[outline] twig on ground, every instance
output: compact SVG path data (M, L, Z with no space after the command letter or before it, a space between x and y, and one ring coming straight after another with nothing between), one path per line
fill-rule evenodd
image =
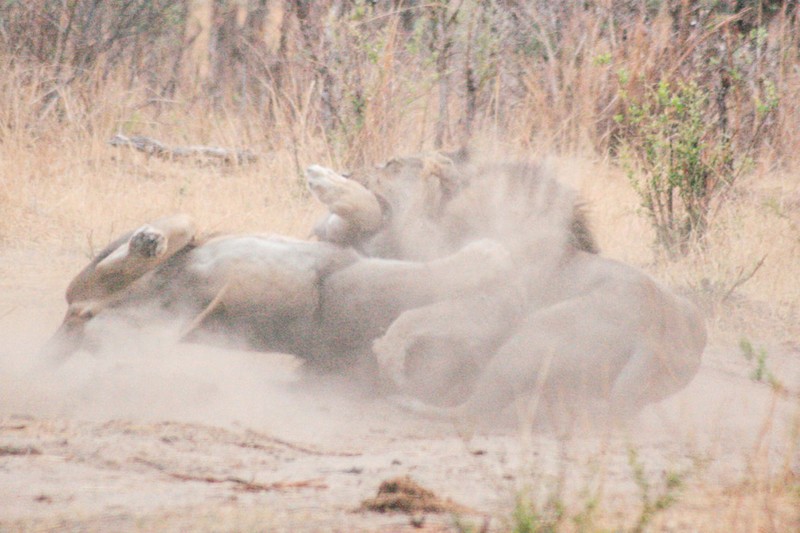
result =
M357 457L362 455L362 453L353 451L339 451L321 450L293 443L288 441L251 430L247 430L246 435L254 438L266 440L284 447L310 455L323 456L350 457ZM250 448L261 448L259 444L252 442L238 443L238 446Z
M306 489L306 488L320 490L328 488L328 485L320 479L311 479L296 481L281 481L270 483L257 483L252 481L248 481L234 476L218 477L210 476L197 476L175 472L164 472L170 477L183 481L197 481L215 484L220 483L233 483L238 490L249 492L257 492L279 490Z
M270 483L259 483L247 480L234 476L217 477L212 475L193 475L169 470L165 466L155 462L137 457L132 460L135 462L150 467L166 475L171 478L183 481L194 481L214 484L231 483L235 484L237 489L248 492L255 492L279 490L306 489L306 488L320 490L328 488L328 486L323 480L318 478L295 481L281 481Z
M0 445L0 456L24 456L41 455L41 451L37 448L33 446L29 445L20 446L8 445Z
M746 275L744 272L744 267L740 268L738 277L721 299L720 301L724 302L732 295L734 291L752 278L765 262L767 255L764 255Z

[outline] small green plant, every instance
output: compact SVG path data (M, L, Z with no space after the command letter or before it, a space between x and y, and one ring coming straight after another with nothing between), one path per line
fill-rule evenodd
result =
M593 60L593 64L596 66L604 66L612 64L613 58L612 53L606 52L596 55Z
M643 465L639 458L638 452L631 446L628 450L628 462L633 472L634 480L640 491L642 504L642 510L632 531L641 533L657 514L667 509L676 503L684 483L686 473L668 471L664 473L663 487L660 493L654 496L652 492L652 487L645 474Z
M730 141L725 138L714 138L714 125L707 121L708 94L695 83L670 84L663 79L656 88L647 91L639 101L632 100L625 94L626 113L615 117L627 132L622 148L623 160L628 168L630 182L640 198L642 207L657 231L657 242L671 254L678 252L694 237L701 237L706 230L711 193L728 180L733 158Z
M470 521L465 519L460 514L454 514L452 517L452 523L454 530L460 533L474 533L480 530L474 523ZM415 523L411 523L416 527L422 527L424 523L418 525Z
M521 495L517 497L516 504L512 516L512 524L511 531L514 533L554 533L559 530L559 526L564 516L564 504L557 498L551 497L543 509L539 510L530 499Z
M750 374L751 380L758 382L765 382L769 384L777 390L783 390L783 385L767 367L767 359L768 355L766 349L762 347L756 348L747 338L742 338L739 343L740 350L745 359L753 363L754 367Z
M521 498L518 498L512 516L512 531L515 533L533 533L539 530L540 518L530 503L525 501Z
M576 531L583 532L590 532L595 531L594 521L595 519L595 513L599 504L599 497L598 493L593 495L588 495L584 501L584 506L582 510L571 518L575 526Z
M613 117L620 127L620 156L628 172L628 177L656 231L656 242L672 257L684 252L691 241L701 241L706 232L713 201L721 197L719 193L732 184L738 175L751 166L751 155L759 138L756 132L746 143L730 132L726 114L714 111L720 104L711 99L707 88L693 81L669 82L663 78L655 87L645 88L640 96L634 97L622 88L619 93L624 111ZM753 101L755 132L759 131L777 106L778 96L774 84L765 79L762 99ZM620 74L620 87L626 86L629 78Z

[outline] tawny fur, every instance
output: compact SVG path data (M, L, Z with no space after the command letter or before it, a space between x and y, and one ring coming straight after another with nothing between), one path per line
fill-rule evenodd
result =
M391 215L378 231L351 231L357 238L347 243L371 256L426 260L448 254L474 239L489 238L502 243L510 252L515 267L503 284L495 284L462 296L404 312L374 344L381 371L406 392L446 407L429 407L430 411L473 425L508 406L516 397L528 395L541 383L548 408L573 413L590 404L604 403L618 419L627 419L648 403L656 402L683 388L697 373L706 340L703 318L689 301L669 291L638 269L600 256L576 194L548 175L540 166L524 163L454 161L437 154L393 159L383 166L358 170L349 175L387 205Z
M178 321L184 336L200 342L224 342L248 349L292 353L321 369L347 369L359 365L374 366L371 343L404 311L457 295L494 282L512 267L508 252L498 243L487 240L475 242L453 254L422 263L361 257L354 250L322 242L313 242L268 235L224 235L211 238L194 237L194 223L186 216L178 215L147 224L113 242L73 280L68 291L68 312L51 345L62 357L86 345L86 327L99 317L115 317L128 322L132 330L138 329L137 321L128 317L147 309ZM145 258L137 252L136 239L150 244ZM467 273L456 278L450 275L455 269ZM103 268L111 256L114 268ZM150 261L150 269L142 268L143 261ZM180 249L170 243L184 243Z

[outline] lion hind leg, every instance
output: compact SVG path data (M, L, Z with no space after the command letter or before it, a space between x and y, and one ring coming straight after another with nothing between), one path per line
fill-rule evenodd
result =
M227 281L222 287L207 306L186 326L182 330L179 336L179 341L186 341L190 335L198 329L206 319L210 315L219 308L228 292L231 285L231 281Z
M128 240L113 251L96 265L95 271L99 276L114 274L125 277L138 277L144 272L151 269L167 260L177 252L191 242L195 235L196 229L193 220L186 215L174 215L142 226L135 231Z
M146 224L111 244L91 263L73 279L66 291L67 303L97 299L104 300L128 287L136 280L149 271L166 261L192 241L196 232L195 225L191 218L186 215L174 215Z
M693 368L683 372L664 363L672 354L662 347L648 346L649 342L635 351L633 355L614 381L610 396L611 415L616 419L624 421L636 414L646 405L659 402L684 388L697 371Z
M533 394L534 400L522 416L533 416L548 412L554 399L569 413L574 408L593 402L604 394L606 368L613 365L618 354L615 346L609 346L609 339L617 339L614 322L607 317L600 321L591 310L597 301L597 295L588 294L560 302L552 306L534 311L525 319L516 331L496 352L481 373L468 399L459 406L459 412L469 423L480 424L484 419L490 420L521 396Z
M163 232L149 224L145 224L136 230L128 241L121 245L96 265L96 272L100 275L118 274L124 276L136 262L150 261L163 256L166 251L168 238Z
M373 352L376 356L381 374L387 378L400 388L403 389L407 383L406 367L409 350L417 339L434 334L437 327L436 322L442 322L441 303L413 309L404 312L394 321L384 335L373 342ZM437 324L443 329L447 329L447 323Z

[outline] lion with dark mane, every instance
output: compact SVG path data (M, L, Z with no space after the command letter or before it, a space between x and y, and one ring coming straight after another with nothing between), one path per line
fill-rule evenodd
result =
M540 165L473 161L462 153L453 158L431 154L393 159L383 166L358 170L346 177L317 165L308 170L309 187L330 209L315 229L320 239L356 248L368 256L427 261L449 254L476 239L487 238L504 244L514 265L504 282L403 312L373 345L381 371L405 394L424 400L428 406L417 405L416 410L455 418L472 425L509 405L517 397L536 393L549 407L573 414L590 405L603 404L616 419L625 420L649 403L657 402L685 387L698 371L706 339L704 321L692 303L665 288L640 270L600 255L575 192L551 177Z

